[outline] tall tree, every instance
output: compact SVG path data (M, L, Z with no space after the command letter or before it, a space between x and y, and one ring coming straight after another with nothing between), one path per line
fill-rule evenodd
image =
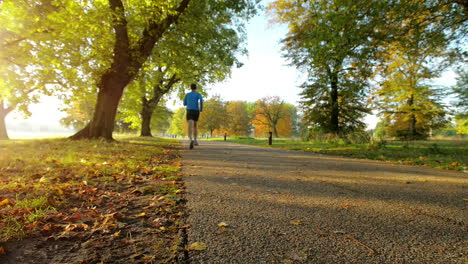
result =
M112 30L105 33L113 36L114 44L109 62L97 81L98 91L96 107L92 120L84 129L75 134L72 138L95 138L100 137L111 139L113 125L117 108L125 87L134 79L152 53L156 44L163 38L163 34L173 27L179 18L188 8L190 0L153 1L139 0L128 1L114 0L109 0L109 9L112 15L111 21L104 21L112 26ZM231 0L225 1L205 0L199 2L203 2L213 12L220 10L228 10L228 14L234 14L231 20L242 19L235 15L252 13L256 2L245 0L239 1ZM187 37L185 33L180 33L179 38ZM89 1L87 5L93 5L98 3ZM195 22L192 26L198 26Z
M29 104L38 102L41 94L50 94L50 85L56 84L60 74L50 68L56 61L50 49L43 49L42 45L53 40L48 25L52 16L61 10L59 7L55 6L49 2L42 2L20 1L5 0L0 2L0 54L0 139L8 139L5 119L7 115L15 110L27 116L31 114L28 109ZM61 74L68 73L65 69Z
M305 126L304 125L301 121L302 117L298 112L298 110L296 106L292 104L286 104L287 109L288 109L291 121L290 120L291 130L291 135L296 137L300 137L304 131Z
M307 85L301 93L302 98L300 106L304 113L303 121L304 125L315 131L322 133L328 133L332 131L334 119L331 119L333 109L328 87L324 87L320 88L321 83L316 83L311 85ZM342 81L348 84L338 91L336 106L339 110L338 121L338 126L340 133L345 134L355 131L361 131L365 129L366 125L363 120L366 114L372 112L364 103L364 93L356 91L361 84L350 81L346 82Z
M458 71L458 76L456 85L452 88L456 99L454 103L454 105L456 108L456 112L463 115L467 116L468 114L468 70L466 69L462 69Z
M458 72L459 76L456 85L452 87L454 95L458 99L453 103L456 108L455 115L455 119L457 134L468 134L468 70L463 69Z
M462 11L443 1L439 3L434 3L430 1L409 1L406 5L407 14L401 22L401 34L395 39L386 44L380 55L382 63L379 68L380 85L374 93L374 104L387 121L390 130L396 135L410 139L427 137L434 128L438 128L444 125L446 110L442 103L442 99L447 95L447 89L434 86L429 83L431 79L438 77L447 67L451 65L459 53L454 42L459 36L453 31L457 23L452 17L447 19L446 15ZM450 47L452 42L454 48Z
M319 125L324 131L333 133L340 134L346 129L344 120L349 120L349 115L356 119L368 111L365 107L365 90L368 85L367 81L372 73L372 65L378 44L382 37L387 9L386 1L368 0L361 2L344 0L320 1L309 1L277 0L269 5L269 11L272 15L275 22L287 24L289 29L286 37L283 41L284 56L290 60L291 64L308 72L309 80L303 84L304 91L303 96L304 102L303 109L310 122Z
M118 105L124 90L127 85L135 76L141 68L143 64L151 54L154 46L161 38L171 25L175 23L180 16L188 7L190 0L183 0L179 3L171 1L167 4L162 4L158 1L153 2L145 1L134 3L145 7L138 10L131 6L125 6L121 0L109 0L109 7L112 12L112 19L111 23L115 40L113 46L113 52L110 66L101 77L98 83L98 89L97 100L92 120L87 126L73 136L72 139L89 138L101 138L112 139L112 134ZM138 19L144 20L142 24L136 26ZM133 26L138 28L130 28ZM141 33L137 31L141 29Z
M373 76L374 69L381 49L390 43L399 42L403 47L409 38L419 38L417 32L421 32L418 28L424 27L431 34L425 34L424 39L442 39L462 43L466 32L466 6L462 1L444 0L385 1L373 0L359 1L337 0L327 1L323 0L311 1L277 0L268 6L275 22L288 24L289 31L283 42L286 57L297 67L307 70L310 79L303 85L304 91L303 96L305 117L326 131L339 134L345 130L360 128L363 122L340 122L346 120L350 121L363 117L367 110L364 101L369 78ZM410 40L408 45L414 45L414 41ZM327 116L320 113L322 108Z
M225 126L227 117L226 112L226 103L222 100L220 96L214 96L208 100L204 101L204 107L203 111L200 115L200 118L198 123L198 127L201 132L209 132L211 137L217 129L218 131Z
M384 117L391 131L390 135L402 137L409 139L414 139L427 137L432 129L438 128L444 125L446 110L441 100L446 96L446 89L432 86L423 82L435 77L437 73L424 66L424 62L417 58L408 58L399 51L395 51L391 59L391 63L385 70L385 79L377 90L374 99L373 97L374 104Z
M236 14L231 12L227 9L219 9L213 10L204 0L193 3L184 16L181 17L177 24L170 28L161 40L156 44L152 55L145 64L136 79L126 91L130 100L122 107L131 107L138 106L141 120L141 136L151 136L149 124L153 112L161 97L170 92L175 88L179 88L179 94L183 94L184 90L190 83L195 82L202 86L206 83L221 81L229 76L232 66L239 63L236 58L236 54L246 54L245 50L241 44L245 38L243 32L245 19L237 20L232 19ZM248 19L251 15L245 14L243 18ZM195 26L202 23L203 27Z
M125 119L132 123L132 127L140 129L140 136L152 136L151 131L151 126L154 113L158 106L162 100L164 95L168 93L176 83L181 80L174 74L168 79L164 78L167 74L163 74L162 70L158 70L160 75L156 73L153 75L158 75L157 77L149 74L145 74L140 76L131 83L129 89L126 90L119 108Z
M273 132L274 137L279 137L279 131L278 127L281 121L285 120L289 120L289 127L291 127L290 113L284 101L278 96L272 97L266 97L261 99L257 101L254 120L252 122L255 126L257 131L264 130L265 128Z
M247 110L247 103L243 101L230 101L226 103L227 120L224 126L226 131L229 135L238 136L245 136L249 134L251 129L251 119Z

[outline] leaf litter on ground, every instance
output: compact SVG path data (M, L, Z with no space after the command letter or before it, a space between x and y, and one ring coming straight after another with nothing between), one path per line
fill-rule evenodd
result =
M49 263L130 263L163 263L174 262L179 252L177 233L181 226L184 208L183 198L179 194L184 188L180 176L180 157L176 149L176 142L160 139L147 139L131 138L116 142L99 141L38 140L2 142L5 151L0 157L0 244L6 263L28 263L33 259ZM38 255L34 254L38 249L42 252Z

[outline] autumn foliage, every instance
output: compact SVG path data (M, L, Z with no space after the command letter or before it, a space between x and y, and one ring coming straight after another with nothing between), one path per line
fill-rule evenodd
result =
M23 247L37 247L35 240L24 244L27 238L34 235L48 241L65 241L77 245L71 254L66 248L67 243L61 243L55 252L48 252L48 257L44 259L36 259L41 263L119 263L123 260L133 262L151 263L154 259L164 259L168 261L174 258L178 249L169 250L173 245L174 238L181 227L178 223L183 214L180 193L184 192L179 173L181 163L177 152L169 141L155 140L128 139L124 142L107 143L103 141L83 141L78 143L66 140L31 141L0 144L1 153L6 155L0 156L0 242L10 241L21 238ZM9 257L16 245L15 244L0 249ZM106 246L109 255L102 255L98 249Z
M291 112L287 104L278 97L266 97L257 101L255 110L255 114L254 118L252 122L255 127L255 132L254 134L256 137L267 136L269 132L272 132L275 137L288 137L292 135L292 121L293 123Z
M247 136L253 134L260 137L268 136L268 132L272 131L276 137L287 137L292 136L295 124L298 118L296 109L293 105L285 103L277 97L267 97L253 103L242 101L225 101L219 96L214 96L205 102L204 110L200 115L198 124L200 135L217 136L222 136L226 134L229 136ZM184 130L186 123L184 109L179 109L173 118L171 126L169 130L169 134L185 135Z

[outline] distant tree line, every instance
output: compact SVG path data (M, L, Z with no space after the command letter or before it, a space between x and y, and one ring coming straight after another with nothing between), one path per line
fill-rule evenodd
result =
M286 103L278 97L265 97L255 102L235 101L223 101L220 96L214 96L205 102L204 109L200 116L198 125L201 133L207 136L222 136L226 134L229 136L246 136L267 137L271 131L274 137L283 137L300 136L300 118L294 105ZM173 115L170 126L166 133L174 135L185 135L187 130L185 118L185 108L179 108Z

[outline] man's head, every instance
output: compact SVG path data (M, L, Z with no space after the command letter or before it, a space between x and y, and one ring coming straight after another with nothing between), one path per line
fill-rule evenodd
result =
M197 85L194 83L192 83L191 86L191 90L194 91L197 89Z

